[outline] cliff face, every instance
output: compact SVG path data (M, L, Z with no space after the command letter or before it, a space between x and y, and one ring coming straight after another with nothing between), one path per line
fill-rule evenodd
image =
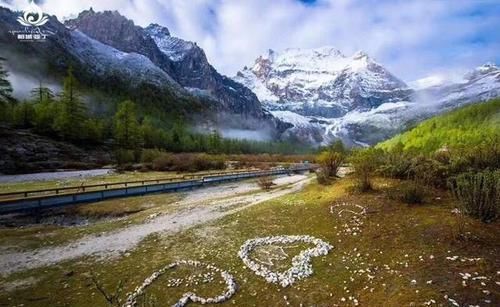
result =
M97 13L91 10L81 12L77 18L67 21L66 24L69 28L80 31L89 37L123 52L142 54L163 70L174 80L192 94L212 101L219 110L257 119L264 119L265 115L257 98L249 89L218 73L209 63L203 50L195 44L172 36L167 28L154 24L143 29L117 12L106 11Z
M167 73L172 75L173 71L172 64L169 58L161 52L152 38L140 27L135 25L132 21L127 19L116 11L95 12L91 9L80 13L76 19L66 21L64 25L73 30L77 30L83 33L89 37L101 43L127 53L137 53L147 57L157 66L161 68Z
M107 97L119 98L123 97L132 99L148 110L159 110L159 118L172 118L169 114L189 119L195 124L210 127L210 130L223 126L239 129L259 130L264 126L271 132L272 137L278 137L284 125L263 109L258 99L253 92L244 86L218 73L207 60L204 51L194 43L172 37L167 29L158 25L152 25L146 28L140 27L116 12L103 12L97 13L91 10L80 13L78 17L63 24L52 15L42 29L52 33L44 43L21 43L8 30L21 28L17 20L18 14L0 6L0 27L7 30L0 33L0 55L6 57L8 66L15 71L20 71L31 76L50 76L57 80L61 79L70 65L81 85L88 89L104 92Z

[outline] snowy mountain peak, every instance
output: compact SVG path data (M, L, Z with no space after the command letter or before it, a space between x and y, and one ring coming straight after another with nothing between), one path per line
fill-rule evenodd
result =
M385 99L392 101L404 99L408 96L408 88L406 84L392 75L380 65L376 63L364 52L359 52L348 58L335 48L329 46L315 49L304 49L290 48L280 52L269 51L268 55L258 57L252 69L245 69L238 73L235 80L254 90L262 102L271 110L280 109L295 110L306 116L312 113L326 117L341 116L350 110L357 108L370 108L379 104Z
M262 55L258 57L256 61L260 59L263 60L268 60L273 61L276 54L276 52L272 49L268 49L267 53L266 55Z
M332 47L321 47L323 48L310 49L288 48L281 52L276 52L270 49L267 55L258 57L255 64L255 72L259 71L264 67L273 66L275 70L284 71L292 69L294 70L309 71L319 71L323 70L332 72L333 71L338 71L344 63L345 57L340 51Z
M363 59L364 58L368 59L369 58L368 54L361 50L358 51L351 57L355 60Z
M465 82L468 82L489 77L492 78L497 78L497 82L500 81L500 69L496 64L492 63L487 63L478 67L466 74L465 74L464 78Z
M145 30L155 42L159 49L165 54L173 61L176 62L180 61L186 57L192 49L196 47L196 44L191 42L180 39L172 36L167 28L156 24L150 24Z
M500 71L500 68L494 63L490 62L477 67L474 71L474 72L482 74L487 74Z
M482 70L488 70L495 69L499 69L497 65L496 64L492 62L487 62L489 63L486 63L478 67L477 69Z
M288 48L281 52L270 51L267 56L259 56L251 69L242 69L234 79L253 90L267 109L275 116L293 125L295 130L290 134L299 135L306 141L310 141L326 143L339 132L326 129L321 133L317 132L332 121L336 121L353 112L367 112L386 103L395 103L408 100L413 92L405 83L397 78L382 66L374 61L365 52L360 51L348 57L336 48L328 46L323 48L307 49ZM305 129L309 120L312 126Z
M169 36L171 35L170 32L168 28L155 23L153 23L146 27L146 29L152 36L154 32L155 37L156 36Z
M288 57L292 56L297 57L297 56L313 58L314 57L322 57L320 58L329 57L345 57L339 50L331 46L324 46L324 47L308 49L294 48L288 48L284 50L285 51L279 54L282 56L288 56Z

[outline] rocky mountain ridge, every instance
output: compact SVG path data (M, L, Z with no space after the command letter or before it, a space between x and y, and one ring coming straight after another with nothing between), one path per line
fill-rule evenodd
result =
M464 76L463 82L454 83L423 89L413 89L362 51L358 52L351 56L345 56L337 49L330 47L313 49L287 49L282 52L269 51L267 55L258 57L251 68L246 67L233 78L254 91L267 109L276 117L292 126L283 133L284 138L296 137L305 142L315 144L327 144L336 139L340 139L350 146L366 146L386 139L403 130L410 124L468 103L485 100L500 96L500 70L492 64L482 66Z
M143 29L117 12L95 12L91 9L80 13L75 19L68 20L63 24L54 16L50 16L48 23L43 26L43 30L51 33L43 43L21 43L8 31L22 29L17 20L18 14L0 6L0 27L7 30L0 33L0 54L7 59L7 65L13 74L28 74L33 78L48 76L62 78L69 66L73 67L76 76L84 87L104 91L107 96L116 94L130 98L149 110L157 110L161 113L167 114L179 108L195 124L214 129L220 126L229 126L234 129L255 130L265 127L273 137L277 137L280 131L288 127L264 110L256 96L246 87L218 73L209 63L203 50L195 44L171 36L167 28L155 24ZM18 56L30 60L17 61Z
M0 6L0 27L8 30L0 32L0 56L6 57L9 68L23 68L24 72L35 76L56 75L62 76L67 68L72 66L79 80L88 88L101 90L111 97L118 95L133 99L147 109L167 114L179 109L190 117L200 130L209 131L218 126L221 131L238 129L238 135L248 135L244 131L265 132L268 139L289 139L317 145L340 139L350 146L363 146L376 143L401 131L410 124L461 105L500 96L500 70L493 64L481 66L465 76L462 81L420 89L413 89L368 55L361 51L349 56L332 47L309 49L288 49L281 52L269 51L266 55L258 57L252 66L241 71L232 79L220 74L208 61L204 51L195 43L172 36L167 28L154 23L145 28L138 26L117 12L96 12L91 9L82 12L75 18L61 23L53 15L43 29L52 32L45 43L20 43L9 31L20 27L16 19L18 14ZM20 56L27 60L15 61Z
M264 120L265 115L256 96L251 91L230 79L218 73L209 63L203 50L194 43L171 36L170 31L165 27L156 24L152 24L145 28L136 25L125 17L114 11L95 12L91 9L82 12L74 19L68 20L64 23L71 29L77 30L98 41L124 52L130 52L144 55L168 74L179 84L191 94L200 96L220 103L219 110Z

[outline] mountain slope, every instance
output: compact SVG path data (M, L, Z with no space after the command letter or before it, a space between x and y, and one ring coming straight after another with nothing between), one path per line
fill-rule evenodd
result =
M77 18L65 21L65 25L73 30L78 30L90 37L106 45L110 46L127 53L135 53L143 55L150 59L153 63L169 74L173 74L172 64L169 58L160 51L153 39L144 33L143 29L121 15L116 11L95 12L91 9L80 13Z
M451 147L462 146L468 146L470 149L484 141L491 141L500 145L500 99L495 99L490 101L467 106L461 108L425 121L409 131L396 136L391 139L380 144L378 146L385 149L390 149L402 142L404 149L409 150L413 149L422 152L428 153L433 152L445 146Z
M8 31L21 29L17 20L18 14L0 6L0 28L8 30L0 32L0 55L7 58L7 65L13 76L25 79L29 78L34 80L34 87L41 80L45 83L59 83L69 66L73 68L76 76L87 95L94 94L98 96L87 100L98 100L100 110L112 112L117 101L129 98L137 102L143 112L156 118L161 122L166 123L179 119L187 119L197 127L207 131L226 128L257 131L264 129L268 135L268 139L274 138L288 127L263 109L258 99L248 88L218 73L208 62L203 50L193 43L172 37L167 29L158 25L152 25L145 29L136 25L116 12L103 12L97 13L92 10L84 11L76 18L61 24L54 15L49 18L49 22L43 26L43 30L53 32L44 43L21 43Z
M355 114L365 112L370 112L388 103L396 103L409 100L414 93L405 83L397 78L363 52L359 52L350 57L345 56L339 50L329 47L314 49L289 49L279 53L270 50L267 56L259 56L252 68L245 68L236 75L235 80L245 85L254 91L267 109L275 116L293 126L285 132L284 137L295 135L303 141L314 144L327 143L334 139L341 139L349 145L359 145L367 140L356 140L354 136L342 126L342 118ZM301 124L294 123L290 118L302 116Z
M213 106L219 110L264 120L265 115L257 98L249 89L219 74L209 63L203 50L194 43L171 36L167 28L154 24L144 28L134 25L134 23L115 11L94 12L92 9L80 13L77 18L64 22L69 28L78 30L90 37L102 43L113 47L124 52L131 52L143 55L148 58L189 92L211 102Z
M37 80L41 80L46 83L53 81L59 83L69 67L73 67L74 73L83 89L89 94L99 92L104 94L99 96L109 97L108 101L114 99L118 100L128 98L135 100L142 108L155 112L155 117L164 118L187 115L194 110L198 113L203 109L198 98L192 96L167 73L154 64L148 57L137 53L122 51L97 41L76 30L71 30L58 21L56 17L51 16L48 23L43 26L43 30L52 33L44 43L24 43L17 40L8 30L19 30L20 26L16 19L18 14L7 9L0 7L0 28L7 30L0 32L0 54L7 59L6 63L14 76L24 76ZM112 112L113 106L111 102L104 109ZM17 86L28 86L24 83Z
M453 83L446 83L442 85L429 87L417 92L417 96L428 96L433 97L438 105L445 108L458 106L475 100L478 101L485 101L500 96L500 68L494 64L488 63L477 68L464 75L461 81Z
M364 53L359 52L351 57L347 57L334 48L326 47L317 49L289 49L279 53L270 50L268 55L259 57L252 68L247 68L237 74L235 79L252 89L256 92L260 100L271 110L290 110L305 116L319 116L331 118L342 116L355 109L362 110L368 110L383 103L406 100L412 92L405 83L398 79Z
M350 57L345 56L339 51L330 47L315 49L288 49L280 53L269 51L269 55L259 57L251 68L244 68L234 79L255 91L265 107L276 117L292 126L283 134L284 138L294 136L305 142L316 144L326 144L336 139L340 139L349 146L365 146L375 144L405 130L410 125L459 106L500 96L500 69L492 64L482 66L464 76L463 82L438 86L421 90L414 90L364 53L359 52Z

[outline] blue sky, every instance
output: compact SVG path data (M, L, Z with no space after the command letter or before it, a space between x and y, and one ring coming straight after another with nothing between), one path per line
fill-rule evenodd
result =
M410 81L428 76L456 76L486 62L500 63L500 0L106 0L44 0L42 6L49 13L65 18L91 6L96 10L110 9L119 11L139 24L144 26L154 22L167 26L175 36L194 41L205 50L210 61L219 71L231 76L244 66L252 65L256 57L270 49L281 50L289 47L310 48L333 46L348 55L362 49L405 81ZM23 8L27 0L10 0L12 7Z

